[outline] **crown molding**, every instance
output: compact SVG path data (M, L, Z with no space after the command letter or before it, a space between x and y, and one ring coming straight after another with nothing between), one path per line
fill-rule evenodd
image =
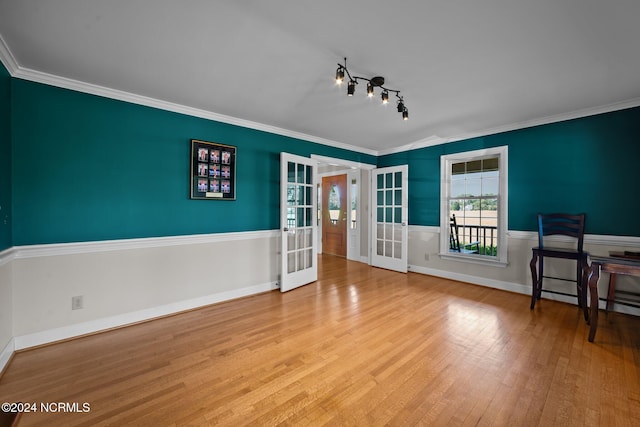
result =
M632 108L640 106L640 98L634 98L627 100L613 103L601 106L582 109L571 112L554 115L492 128L477 132L456 135L448 138L444 138L434 135L412 143L401 146L378 151L378 156L393 154L442 144L455 142L475 138L498 134L506 132L565 121Z
M18 64L15 58L0 34L0 60L9 72L11 76L14 76L16 72L19 68Z
M326 139L278 127L170 102L80 81L38 71L20 66L0 34L0 59L7 69L12 77L117 100L220 122L311 142L373 156L380 156L392 154L485 136L591 116L640 106L640 98L634 98L601 106L582 109L574 111L491 128L476 132L460 134L449 137L442 137L435 135L404 145L381 150L375 150Z

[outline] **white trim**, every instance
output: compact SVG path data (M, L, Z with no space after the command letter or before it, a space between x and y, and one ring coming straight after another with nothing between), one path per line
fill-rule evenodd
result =
M347 210L348 214L347 219L347 259L352 260L357 260L360 256L360 246L362 226L362 222L361 218L362 214L362 208L363 204L361 198L361 189L362 185L360 169L352 169L346 172L347 178ZM355 195L356 199L356 229L352 228L352 201L354 196L352 186L353 188L353 180L356 180L356 186L357 190Z
M98 241L18 246L12 248L16 259L63 255L91 253L124 250L152 248L185 245L214 243L276 237L280 235L278 230L204 234L198 235L174 236Z
M626 247L640 247L640 237L634 236L601 235L589 234L585 234L584 239L584 243L587 244ZM538 233L534 231L524 231L510 230L507 234L511 239L531 240L538 241ZM575 242L575 239L567 236L553 235L545 237L545 241L560 242Z
M603 235L585 234L584 240L585 244L627 247L640 247L640 237L634 236ZM533 231L507 230L507 235L510 239L531 240L537 241L538 237L537 232ZM440 227L434 226L410 225L409 232L424 232L436 234L440 233ZM573 242L576 240L566 236L555 235L545 237L548 241L565 242Z
M16 349L15 346L15 342L14 338L11 338L4 348L0 354L0 371L1 373L8 363Z
M45 344L128 325L206 306L217 303L277 289L276 281L214 294L128 313L80 323L15 337L15 350L20 350L31 347Z
M12 247L0 252L0 267L11 262L12 261L16 258L16 252L14 247Z
M15 76L15 74L19 68L19 66L15 58L7 45L0 34L0 60L4 65L7 69L11 76Z
M456 252L451 252L447 253L439 253L438 256L442 259L451 261L464 262L474 264L504 268L508 267L508 262L501 261L489 256L483 256L463 254L459 254Z
M333 165L344 166L348 167L351 169L365 169L370 170L376 168L376 165L365 163L357 162L336 158L314 154L311 154L310 158L317 160L319 164L322 163Z
M377 151L379 156L380 156L404 152L417 149L433 146L444 144L451 141L449 138L442 138L436 135L434 135L411 143L396 147L393 147Z
M39 257L102 252L122 250L141 249L196 244L201 244L280 237L280 230L266 230L262 231L204 234L198 235L176 236L98 241L33 245L12 247L0 252L0 267L16 259L21 259ZM632 236L600 235L585 235L585 244L625 247L640 247L640 237ZM527 231L510 230L506 233L510 239L537 240L537 232ZM440 226L431 226L409 225L409 232L424 232L436 234L440 234ZM570 242L570 238L563 236L548 236L549 241ZM363 258L363 262L367 263L368 259Z

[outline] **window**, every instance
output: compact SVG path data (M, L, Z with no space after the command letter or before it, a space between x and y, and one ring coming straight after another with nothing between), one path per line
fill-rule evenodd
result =
M440 238L441 256L478 262L494 263L506 265L507 261L507 146L441 156L441 205Z

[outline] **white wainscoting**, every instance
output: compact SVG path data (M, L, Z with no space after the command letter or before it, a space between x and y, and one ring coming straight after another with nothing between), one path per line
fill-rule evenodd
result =
M142 321L227 300L276 289L278 273L278 231L266 231L77 243L12 247L9 262L0 268L11 267L12 315L12 337L15 350L26 348ZM71 300L75 296L82 296L84 308L72 311Z
M409 270L415 272L530 295L531 291L531 273L529 264L532 256L531 248L538 245L538 237L536 232L508 231L508 265L504 267L485 265L441 258L439 252L439 227L409 226ZM592 254L607 255L609 251L640 250L640 237L593 235L585 235L584 250ZM575 277L575 262L565 260L547 259L545 263L545 275L569 278ZM640 278L619 276L617 289L640 289ZM545 279L545 288L571 292L569 283ZM543 298L577 304L576 298L543 292ZM640 316L640 309L617 304L614 308L615 311ZM602 274L599 283L599 296L605 295L608 282L608 274ZM570 238L550 236L556 245L570 245ZM600 306L604 309L604 302L600 300Z
M11 250L0 252L0 351L0 373L13 353L14 349L13 332L13 298L12 275Z

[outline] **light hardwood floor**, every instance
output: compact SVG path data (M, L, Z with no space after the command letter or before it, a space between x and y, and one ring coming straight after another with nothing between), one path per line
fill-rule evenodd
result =
M284 294L276 291L236 300L153 321L58 344L17 353L0 381L0 401L90 403L90 413L26 413L19 426L40 425L84 426L105 425L167 426L178 425L356 425L475 425L533 426L572 425L640 425L640 319L614 313L602 317L595 344L587 342L588 328L578 307L543 299L531 312L528 296L412 273L400 274L325 255L321 259L321 277L317 282Z

